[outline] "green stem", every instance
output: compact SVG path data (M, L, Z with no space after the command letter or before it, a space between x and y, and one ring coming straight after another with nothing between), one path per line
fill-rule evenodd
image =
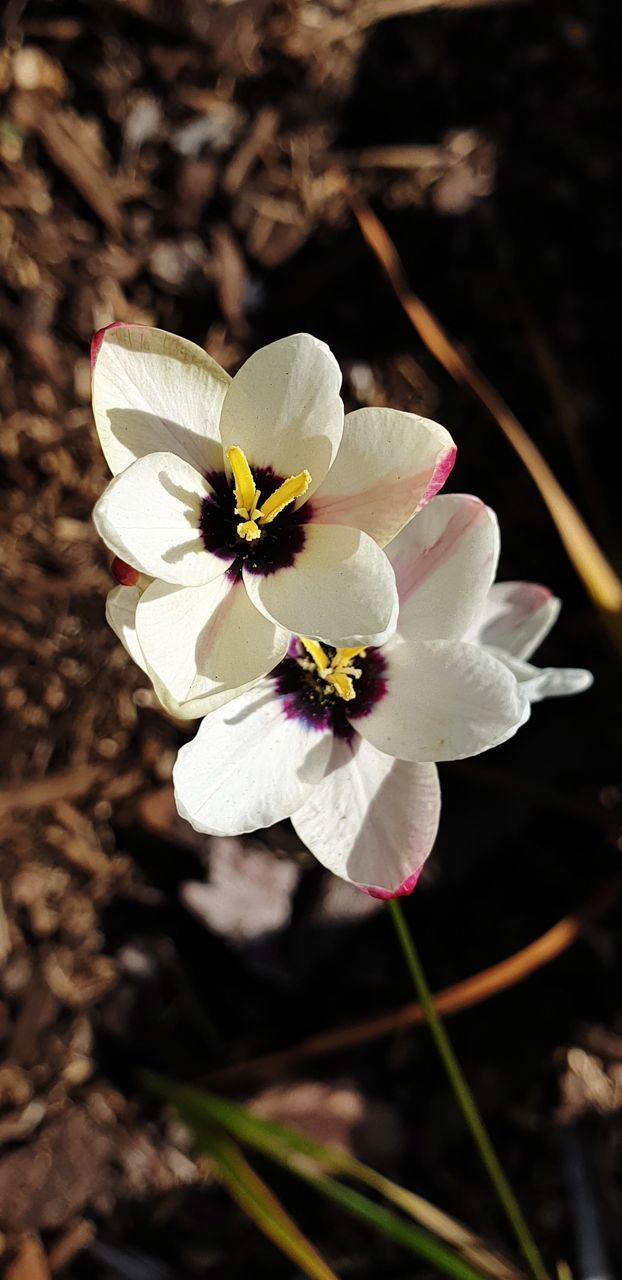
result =
M464 1076L442 1021L436 1010L421 961L398 899L390 899L388 905L403 954L436 1048L442 1061L454 1095L478 1150L480 1157L517 1240L534 1280L550 1280L537 1246L530 1232L520 1207L497 1157L469 1086Z

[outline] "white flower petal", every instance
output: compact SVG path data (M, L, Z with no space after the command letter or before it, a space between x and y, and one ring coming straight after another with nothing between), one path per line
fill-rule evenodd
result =
M493 646L520 659L528 660L552 628L559 614L561 603L547 588L536 583L514 582L500 582L493 585L479 615L476 619L467 638L476 643Z
M394 567L400 603L398 631L410 640L462 638L474 617L480 613L494 577L499 551L499 535L496 517L490 509L473 496L452 494L433 498L387 548L386 553Z
M391 540L422 505L436 494L451 471L456 453L456 447L449 433L437 423L415 415L386 408L364 408L346 415L342 441L334 463L314 498L314 518L324 524L341 524L362 529L383 546Z
M507 666L520 684L522 691L532 703L550 697L566 696L582 692L590 688L593 682L593 675L585 669L561 668L538 668L523 660L514 657L503 650L491 648L490 652Z
M187 585L206 583L221 575L231 561L217 557L205 549L199 529L202 501L210 491L207 483L190 464L170 453L153 453L139 459L111 480L93 511L93 519L98 532L106 544L120 557L144 573L171 583Z
M281 700L275 696L272 682L264 681L225 707L212 713L204 719L194 740L180 750L173 774L178 812L197 830L218 835L235 835L269 826L288 816L302 804L325 770L331 752L332 734L310 730L300 720L286 717Z
M104 455L113 475L123 470L138 458L156 451L171 451L191 463L203 473L224 467L218 427L221 407L230 379L228 374L197 345L161 330L139 325L114 324L96 334L91 347L93 412Z
M236 444L245 452L251 468L270 467L285 479L307 469L312 477L305 501L324 478L338 449L343 429L343 405L339 395L342 374L328 346L307 334L297 334L275 342L255 352L236 374L225 397L220 424L224 452Z
M529 715L529 701L507 667L484 649L465 643L441 640L410 644L401 643L385 651L387 692L367 715L356 718L355 703L349 704L349 717L356 730L380 750L402 759L417 761L441 761L469 757L500 744L513 735Z
M291 819L297 833L317 859L335 874L373 896L387 898L411 892L435 839L439 823L440 795L437 771L433 764L418 764L392 759L355 734L351 745L336 739L326 774Z
M252 601L265 615L294 633L314 636L334 646L383 643L394 631L397 615L397 599L393 571L385 554L371 538L361 531L340 526L325 526L312 524L305 525L305 547L297 555L293 565L266 576L257 575L244 571L244 581Z
M134 662L151 680L157 697L164 708L174 718L186 720L198 718L234 699L253 685L255 681L236 687L179 703L171 695L147 663L139 643L136 628L136 610L145 585L141 587L115 587L108 595L106 602L106 617L109 624Z
M147 668L147 672L152 682L155 694L162 706L171 717L180 720L192 720L202 718L238 697L256 684L256 680L252 680L239 686L235 686L224 690L220 689L204 696L190 699L180 703L173 697L151 669Z
M138 587L117 586L109 592L106 601L106 618L111 628L137 666L148 675L144 656L139 644L136 632L136 609L142 593Z
M177 587L155 581L143 594L137 608L136 623L138 639L148 665L176 703L184 703L229 692L256 681L273 668L285 654L289 638L286 632L265 619L252 605L241 581L232 584L224 573L219 579L200 587Z

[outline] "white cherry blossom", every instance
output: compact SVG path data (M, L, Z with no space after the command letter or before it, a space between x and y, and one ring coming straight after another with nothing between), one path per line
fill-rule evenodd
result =
M395 569L400 602L397 631L383 646L331 648L305 636L292 639L286 657L272 675L204 720L194 740L182 748L173 773L178 811L199 831L222 835L242 834L290 817L298 834L318 860L336 874L374 896L387 897L411 892L433 844L439 822L440 798L436 762L475 755L507 740L528 719L531 701L548 693L575 692L588 686L588 672L539 672L526 661L555 620L558 605L545 589L527 584L493 584L498 556L498 530L495 515L476 498L454 495L434 498L393 542L388 553Z
M285 656L291 633L309 634L334 647L382 644L395 630L397 603L394 574L383 547L440 488L453 464L456 449L446 429L426 419L389 409L362 409L344 417L338 365L326 345L305 333L288 337L254 353L232 379L199 346L160 330L118 323L100 332L93 341L93 409L102 447L114 477L94 509L96 529L116 557L134 570L135 584L115 590L108 604L109 620L129 641L128 618L132 614L130 651L153 681L158 697L186 718L213 709L266 674Z

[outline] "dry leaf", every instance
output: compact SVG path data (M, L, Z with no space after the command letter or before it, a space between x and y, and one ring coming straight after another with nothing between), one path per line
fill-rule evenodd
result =
M300 868L291 860L277 857L269 850L236 838L214 837L210 840L209 883L187 882L180 890L185 905L205 924L215 932L238 944L251 942L285 926L290 919L292 898L300 877Z
M268 1088L249 1102L249 1109L257 1116L298 1130L315 1140L364 1159L371 1164L383 1167L396 1158L400 1151L403 1139L399 1118L395 1109L385 1102L368 1098L349 1082L329 1083L314 1081L298 1081Z

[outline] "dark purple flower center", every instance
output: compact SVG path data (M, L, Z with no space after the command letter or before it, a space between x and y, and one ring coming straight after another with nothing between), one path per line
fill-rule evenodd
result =
M237 580L243 569L255 574L265 576L292 565L305 544L305 526L312 514L311 502L297 509L289 505L269 523L262 526L260 538L252 540L242 539L236 531L241 517L235 512L236 500L233 484L223 472L211 472L205 476L213 492L203 499L200 518L200 531L205 549L219 557L234 560L227 571L229 577ZM271 468L252 467L253 477L263 502L283 484L285 478L274 473Z
M368 715L387 691L386 662L381 649L369 648L352 659L352 663L361 673L353 682L355 697L348 701L338 695L334 689L327 685L320 672L309 663L307 653L297 638L293 636L288 655L271 674L278 694L282 698L286 717L300 719L310 728L320 730L330 729L336 737L350 741L355 734L356 720ZM323 643L322 647L331 662L336 653L335 649Z

